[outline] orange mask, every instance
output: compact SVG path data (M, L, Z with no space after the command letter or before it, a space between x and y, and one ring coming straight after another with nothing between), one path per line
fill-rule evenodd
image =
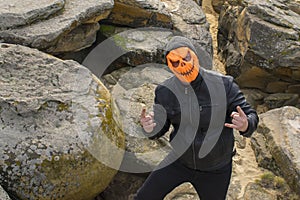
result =
M187 83L190 83L195 80L199 72L199 63L198 58L194 52L190 49L187 47L180 47L169 52L167 56L166 57L167 61L167 65L180 81Z

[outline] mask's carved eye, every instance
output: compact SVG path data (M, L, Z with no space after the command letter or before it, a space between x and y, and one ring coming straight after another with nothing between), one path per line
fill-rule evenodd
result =
M189 61L191 60L191 55L189 50L186 56L183 60L188 62Z
M170 60L171 63L174 68L177 68L179 65L179 59L178 61L174 61Z

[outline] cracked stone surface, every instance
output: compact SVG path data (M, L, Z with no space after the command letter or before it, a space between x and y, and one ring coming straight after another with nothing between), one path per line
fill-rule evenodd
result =
M0 184L8 191L21 199L42 199L46 198L61 199L91 199L104 190L114 176L123 158L124 138L115 114L117 110L112 108L110 94L101 82L86 68L73 61L64 61L39 51L18 45L6 44L0 44L0 173Z

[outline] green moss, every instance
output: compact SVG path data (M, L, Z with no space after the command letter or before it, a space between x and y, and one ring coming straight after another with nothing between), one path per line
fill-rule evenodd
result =
M265 173L260 177L261 179L259 183L264 187L270 188L270 186L271 188L273 184L273 180L275 176L273 173L266 172L268 173Z
M101 124L102 132L119 148L124 149L125 147L125 137L123 132L114 118L113 115L111 104L111 98L108 91L107 91L99 86L96 91L97 95L96 99L98 102L99 113L98 117L100 118L102 123Z
M42 110L47 108L48 106L49 108L48 102L46 102L42 104L38 110Z
M277 176L270 172L267 172L260 176L261 180L258 180L257 183L258 183L264 187L272 188L274 189L278 189L286 187L286 183L284 179L281 177Z
M127 49L126 44L127 43L126 38L123 37L119 34L117 34L112 37L115 42L116 45L124 49Z
M14 105L12 106L16 106L20 104L19 103L18 101L14 101L12 104Z
M104 35L109 37L110 36L114 34L115 32L115 27L110 25L101 25L100 28L100 32Z
M57 109L55 110L60 112L64 111L68 111L70 107L71 106L67 103L65 103L58 101L48 101L44 103L40 106L39 110L44 110L50 107L54 108L53 107L55 108L53 109ZM50 104L54 102L56 104L52 105L54 104Z
M271 64L276 60L274 58L270 58L269 60L268 58L268 63Z
M282 51L281 54L281 55L285 56L289 54L291 52L286 51Z
M100 118L101 122L101 128L103 133L107 135L105 136L110 139L112 143L114 143L117 147L121 149L125 149L125 135L123 131L117 122L115 117L120 117L118 116L114 116L113 112L113 103L112 98L109 92L103 84L95 77L94 76L94 80L98 83L98 86L96 90L96 95L95 99L96 99L98 103L99 113L98 117Z
M53 155L51 160L44 160L42 164L41 163L42 174L46 176L47 178L43 180L42 186L46 188L48 187L52 187L51 196L56 196L65 197L60 199L64 199L68 200L75 199L90 199L96 195L99 191L104 190L115 174L116 170L109 168L100 162L95 158L86 150L80 154L72 155ZM43 200L46 199L43 193L37 193L38 197ZM87 195L86 191L89 191L89 197L81 195ZM90 168L86 169L87 165ZM66 191L70 191L67 194Z
M64 111L68 111L70 106L68 104L64 103L60 102L62 103L59 103L57 107L57 111L61 112Z
M256 183L265 188L272 189L275 191L276 191L278 199L283 199L280 197L289 197L286 199L289 199L294 200L299 199L298 195L293 192L289 187L286 182L282 177L277 176L270 172L267 172L262 175L261 175L260 179L255 181Z
M280 177L276 176L275 178L274 176L274 186L277 188L281 188L285 187L286 183L284 179Z
M17 166L21 166L21 161L15 161L15 163Z
M41 165L43 170L45 171L47 175L50 180L57 179L58 179L64 175L66 171L76 166L76 160L71 156L73 155L53 155L50 161L48 160L44 160ZM60 159L57 159L58 158Z

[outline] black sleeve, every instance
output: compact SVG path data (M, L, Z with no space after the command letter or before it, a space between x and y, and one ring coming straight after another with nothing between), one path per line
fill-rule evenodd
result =
M165 108L162 104L161 100L160 99L161 94L158 91L159 86L155 91L155 96L153 108L154 116L154 121L156 124L153 131L150 133L148 133L144 131L144 134L150 139L156 139L162 136L169 130L170 126L170 121L167 117L166 109Z
M229 89L227 98L228 102L228 109L227 114L231 115L230 114L234 111L237 112L236 107L240 105L241 108L247 116L248 122L248 127L246 131L244 132L240 132L240 134L246 137L250 137L255 130L256 130L259 120L258 116L256 112L250 105L246 100L243 93L240 90L238 85L234 82L232 77L231 76L228 87Z

